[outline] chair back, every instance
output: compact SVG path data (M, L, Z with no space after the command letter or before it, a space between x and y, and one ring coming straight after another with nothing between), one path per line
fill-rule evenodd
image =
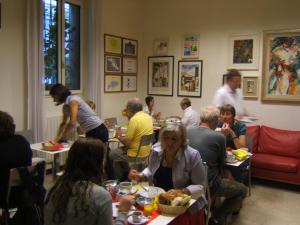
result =
M117 126L117 118L115 117L110 117L112 118L107 118L103 121L108 121L108 125L109 123L108 128L114 128L115 126L116 124Z
M152 144L154 137L154 133L147 135L143 135L141 138L137 152L134 162L133 168L135 168L139 170L143 169L142 167L144 166L140 165L139 166L138 160L138 156L142 146L146 146Z
M33 132L32 130L22 130L20 131L16 131L15 134L21 135L31 144L33 144L34 143Z

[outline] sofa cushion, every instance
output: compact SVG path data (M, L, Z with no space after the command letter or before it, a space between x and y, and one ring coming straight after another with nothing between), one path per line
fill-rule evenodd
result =
M272 128L264 126L261 126L259 133L258 148L258 152L262 153L275 154L275 155L288 156L300 159L300 131L291 131Z
M260 126L258 125L249 125L251 126L247 126L247 129L246 136L248 136L252 137L252 152L257 152L259 135Z
M257 153L253 155L252 162L252 167L270 170L291 173L296 173L298 169L299 160L298 159L281 156L267 154L261 153Z

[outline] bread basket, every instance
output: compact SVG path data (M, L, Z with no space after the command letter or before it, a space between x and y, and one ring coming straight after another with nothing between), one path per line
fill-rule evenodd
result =
M158 211L162 214L166 214L179 215L185 213L188 208L189 208L189 204L187 204L184 206L175 206L160 204L159 202L158 207Z

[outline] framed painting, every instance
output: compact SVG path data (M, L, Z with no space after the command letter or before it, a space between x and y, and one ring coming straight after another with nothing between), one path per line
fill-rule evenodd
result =
M168 39L155 39L153 42L153 54L156 56L167 56L168 54L168 48L169 44Z
M124 75L123 78L122 83L123 91L126 92L136 92L137 90L137 77L135 76L130 76Z
M178 96L197 97L201 97L202 85L202 73L203 61L201 60L194 60L192 61L178 61L178 83L177 94Z
M137 56L138 41L136 40L123 38L123 42L122 40L123 46L123 55L132 56Z
M120 54L122 53L122 38L117 36L106 34L104 34L104 37L105 53Z
M105 55L105 73L121 73L122 69L121 71L122 63L121 64L122 59L121 56L107 55Z
M258 77L256 76L243 76L242 89L243 93L243 97L246 98L258 98Z
M183 38L182 51L182 58L185 59L199 58L199 39L200 39L199 35L188 35Z
M256 33L255 34L235 35L231 35L229 39L229 55L228 60L229 58L228 67L229 69L248 70L258 70L259 68L259 35L260 34Z
M300 29L295 29L291 30L285 30L265 31L263 34L264 45L263 54L262 85L262 90L261 92L263 101L270 101L291 102L300 103Z
M129 57L123 57L123 73L130 74L136 74L137 72L137 58Z
M104 88L104 92L106 93L121 92L121 76L119 75L105 75Z
M162 57L150 56L152 57L148 57L148 95L156 95L169 96L173 96L173 87L174 65L174 56L160 56Z

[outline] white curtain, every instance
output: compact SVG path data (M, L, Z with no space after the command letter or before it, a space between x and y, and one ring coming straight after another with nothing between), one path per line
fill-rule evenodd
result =
M100 67L101 53L100 51L101 47L101 19L100 15L101 11L101 1L97 0L90 0L88 10L88 73L86 85L87 94L87 98L95 102L96 104L96 110L99 115L102 115L101 98L101 93L102 87L100 75L101 73L101 65Z
M34 142L39 142L43 140L44 130L44 124L45 120L44 113L44 94L43 71L43 5L43 0L27 0L26 17L26 68L27 90L27 129L31 129L33 133Z

